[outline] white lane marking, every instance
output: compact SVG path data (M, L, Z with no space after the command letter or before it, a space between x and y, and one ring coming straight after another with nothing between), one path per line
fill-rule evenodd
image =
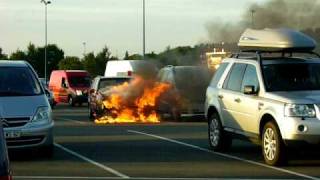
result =
M271 166L261 163L250 160L249 160L235 156L217 152L212 151L208 149L197 146L179 141L156 135L133 130L127 130L127 131L132 133L139 134L152 137L163 140L178 144L196 149L202 151L213 154L221 156L228 158L237 160L248 163L264 167L268 168L282 172L305 178L310 179L319 180L319 178L311 176L296 172L281 168Z
M93 177L75 176L15 176L12 178L17 179L79 179L98 180L103 180L107 179L116 180L120 180L124 178L116 177ZM137 180L226 180L224 179L231 180L249 180L247 179L249 178L244 179L238 178L178 178L180 177L172 178L166 178L148 177L131 177L128 179ZM258 180L270 180L268 179L256 179ZM281 180L292 180L290 179L278 179ZM248 179L250 180L255 180L255 179ZM271 179L274 180L278 180L276 179Z
M130 177L113 169L97 162L90 159L84 156L69 149L59 144L55 143L54 144L55 146L75 156L96 166L113 174L122 178L128 179Z
M80 124L85 125L83 124L88 124L88 122L85 122L71 119L64 118L60 118L58 117L53 119L57 119L61 120L74 122Z

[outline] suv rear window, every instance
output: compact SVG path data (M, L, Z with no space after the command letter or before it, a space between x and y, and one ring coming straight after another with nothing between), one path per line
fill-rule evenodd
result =
M40 85L37 80L33 73L29 68L25 67L0 67L0 96L30 96L43 94Z
M288 63L286 64L272 64L264 65L263 68L266 90L269 91L290 91L313 90L320 90L320 64L316 63Z
M222 63L217 70L214 75L211 81L210 85L214 87L217 87L219 81L229 63Z
M224 86L223 88L234 91L240 91L241 89L241 85L244 73L245 70L247 65L245 64L239 63L235 63L232 68L228 76L226 82L225 80Z

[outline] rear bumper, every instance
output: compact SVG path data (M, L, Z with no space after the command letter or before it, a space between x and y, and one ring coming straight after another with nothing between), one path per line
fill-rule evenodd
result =
M52 122L50 123L45 125L37 126L32 126L27 124L26 126L13 128L5 128L4 131L7 132L12 132L12 131L20 133L20 137L14 138L6 138L7 146L10 149L17 149L32 148L36 147L49 146L53 144L53 129L54 123Z

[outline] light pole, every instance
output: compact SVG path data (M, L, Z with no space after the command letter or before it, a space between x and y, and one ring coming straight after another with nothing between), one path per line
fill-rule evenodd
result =
M251 25L253 29L254 27L254 14L256 11L252 9L251 12Z
M47 5L52 3L50 2L52 1L45 0L41 0L41 4L42 2L45 6L45 72L44 76L46 82L47 80Z
M145 0L143 0L143 59L145 59Z
M83 42L83 55L85 58L86 52L86 42Z

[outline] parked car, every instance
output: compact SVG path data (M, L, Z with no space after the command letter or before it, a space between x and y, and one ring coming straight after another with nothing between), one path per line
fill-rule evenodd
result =
M286 29L278 29L254 30L248 29L241 37L239 43L242 52L224 60L214 76L207 90L205 110L208 121L208 127L209 143L213 150L218 151L225 151L230 147L233 138L245 138L262 145L262 152L265 162L270 165L281 165L287 162L287 156L286 151L292 147L303 149L309 144L320 144L320 136L319 106L320 98L320 62L319 55L315 57L312 51L315 47L315 41L303 34L298 32ZM309 55L300 53L309 53Z
M54 70L51 74L49 84L49 88L53 93L54 97L54 101L57 103L68 103L72 106L75 106L75 104L79 104L81 107L82 103L88 103L88 93L90 86L90 77L88 72L87 71L79 70Z
M17 149L32 148L41 150L46 155L51 156L53 153L53 127L54 123L52 119L52 112L46 96L35 71L30 64L25 61L0 61L0 108L4 130L8 148Z
M106 109L104 107L102 103L104 99L104 95L101 93L103 92L114 86L130 81L132 77L131 76L125 77L107 77L99 76L95 78L94 78L92 82L90 91L89 96L89 118L92 119L99 117L103 115Z
M56 104L54 100L54 98L53 94L51 90L49 90L48 86L48 82L43 78L39 78L40 81L45 91L45 93L49 102L51 106L51 109L52 107L53 109Z
M168 66L161 69L158 74L158 80L161 82L166 82L171 83L176 94L180 97L178 102L169 98L161 98L161 101L158 107L158 111L163 114L170 114L175 120L179 120L182 113L185 114L204 114L204 109L203 109L205 98L206 89L210 81L211 75L208 69L200 66Z
M0 120L0 180L12 180L11 170L10 168L8 154L7 150L6 141L4 135L4 133L2 125L2 121ZM0 119L1 119L1 113L0 115Z

